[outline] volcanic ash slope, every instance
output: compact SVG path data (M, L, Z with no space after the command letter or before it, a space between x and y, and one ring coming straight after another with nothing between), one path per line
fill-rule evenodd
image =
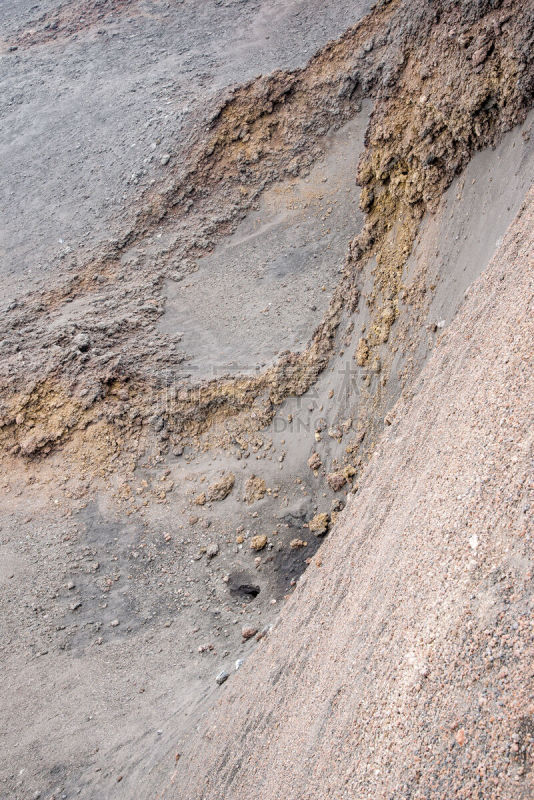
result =
M274 630L239 672L222 687L220 705L182 750L176 770L158 796L167 798L323 800L327 798L525 798L533 796L534 708L532 602L532 499L528 497L533 435L533 255L534 193L533 189L486 272L471 289L463 307L424 368L412 400L396 405L362 482L333 533L300 582Z

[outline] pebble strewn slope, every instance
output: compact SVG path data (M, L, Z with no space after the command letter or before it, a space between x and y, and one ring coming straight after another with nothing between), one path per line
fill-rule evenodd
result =
M303 577L274 631L241 670L222 687L220 704L195 740L183 745L176 770L158 796L166 798L324 800L328 798L526 798L534 795L532 763L534 739L532 513L532 490L534 293L533 249L534 195L532 190L486 274L471 289L462 310L425 367L412 400L396 407L362 482L334 532Z

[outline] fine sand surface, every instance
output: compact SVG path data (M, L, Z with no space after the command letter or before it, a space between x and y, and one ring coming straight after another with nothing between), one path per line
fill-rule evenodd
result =
M530 798L534 790L532 773L525 769L534 734L532 723L532 478L534 294L534 194L532 190L485 274L475 284L456 320L442 337L422 373L412 402L397 405L355 497L351 498L342 519L302 579L271 634L238 674L224 685L218 707L192 740L180 742L177 766L159 798L319 798L461 797Z
M181 333L181 344L190 356L186 365L196 379L231 373L249 373L271 362L279 351L301 349L326 310L333 290L338 282L350 237L361 230L363 215L358 207L359 189L356 183L357 164L362 153L370 103L366 103L367 113L363 112L330 137L326 147L326 154L307 177L282 183L264 193L258 209L247 216L233 235L223 242L213 254L200 260L197 272L186 281L168 286L166 308L159 322L162 333L171 334Z

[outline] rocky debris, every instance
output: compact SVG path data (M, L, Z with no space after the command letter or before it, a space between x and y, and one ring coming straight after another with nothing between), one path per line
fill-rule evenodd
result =
M351 464L346 464L342 471L343 475L347 481L351 481L353 478L357 473L357 469Z
M265 480L253 474L246 482L245 487L245 499L248 504L251 504L262 499L265 495L267 491Z
M308 460L308 465L311 470L316 471L320 469L322 465L321 456L315 451Z
M42 13L25 29L21 30L16 39L16 44L10 46L9 51L16 51L18 47L25 48L63 40L74 39L80 34L92 28L96 29L102 25L113 21L113 17L128 13L138 0L84 0L83 6L77 7L70 3L65 3ZM104 31L100 28L97 32L103 35Z
M263 534L261 535L256 535L252 537L250 543L250 547L252 550L259 551L265 548L268 541L268 537Z
M202 506L206 504L207 500L206 494L207 493L203 492L193 498L193 504L200 506Z
M308 526L309 530L319 536L326 534L328 530L330 519L329 513L322 512L317 514L308 522Z
M210 560L217 556L219 552L219 546L217 543L213 542L208 545L206 549L206 555L208 560Z
M330 487L334 492L338 492L346 485L347 479L343 472L335 472L327 475L327 482Z
M358 366L362 367L366 365L369 358L370 351L368 341L363 337L359 339L357 348L354 357Z
M90 336L86 333L79 333L73 338L73 343L78 350L83 353L89 350L91 343Z
M228 473L219 480L210 486L207 493L208 500L213 501L220 501L225 499L229 495L233 488L235 483L235 475L232 473Z
M290 548L293 549L297 549L302 548L307 546L308 542L298 538L295 538L290 541Z

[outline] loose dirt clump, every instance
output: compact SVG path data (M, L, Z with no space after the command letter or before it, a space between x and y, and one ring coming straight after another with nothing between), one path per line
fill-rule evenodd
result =
M266 535L257 535L251 538L250 544L250 548L255 551L261 551L266 547L268 540Z
M330 518L328 513L322 512L317 514L308 522L308 526L309 530L319 536L326 534L328 530L330 522Z
M248 504L253 504L253 503L263 499L267 491L265 480L259 476L253 475L247 480L245 487L245 499Z
M220 501L225 499L229 495L233 488L235 483L235 476L233 473L229 473L209 487L207 495L208 500L213 501Z

